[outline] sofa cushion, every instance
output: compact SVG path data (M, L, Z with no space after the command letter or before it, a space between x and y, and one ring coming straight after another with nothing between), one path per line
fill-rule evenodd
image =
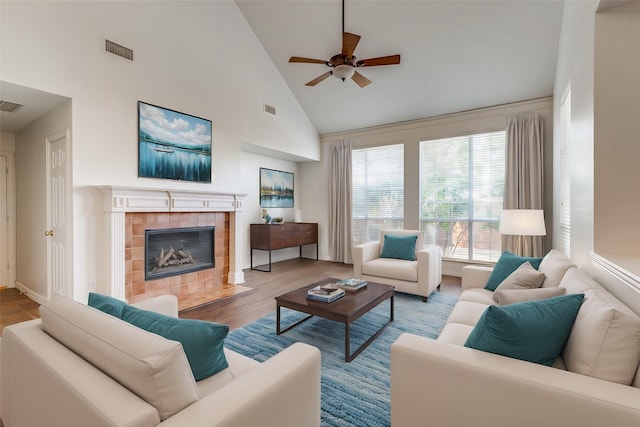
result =
M494 305L495 301L493 299L494 292L483 288L471 288L463 291L460 295L458 301L464 301L475 302L487 305Z
M542 287L554 287L558 286L568 269L576 266L574 262L561 252L553 249L547 253L542 260L538 269L541 272L545 274L545 278Z
M392 258L412 261L416 260L416 247L417 235L407 235L403 236L386 234L384 237L384 242L381 254L380 255L381 258Z
M98 310L64 297L56 296L41 306L40 311L43 329L54 338L156 408L162 421L198 400L200 396L185 354L180 343L168 340L155 334L143 330Z
M497 292L501 290L518 289L532 289L540 287L544 279L544 274L534 269L530 262L527 261L523 263L500 283L494 292L493 298L495 302L498 302Z
M479 303L466 301L458 301L455 305L448 318L446 323L458 323L473 326L477 324L479 320L483 315L487 307L487 305Z
M539 300L560 296L565 294L566 290L564 288L556 287L551 288L526 289L516 290L496 290L497 300L499 305L507 305L520 302Z
M563 352L563 356L567 370L601 379L628 385L632 383L640 360L640 317L602 288L584 272L578 269L570 269L560 285L575 288L586 287L585 300L577 316Z
M417 261L410 261L387 258L377 258L362 265L362 272L367 275L382 277L413 282L417 282L418 275L417 270Z
M580 294L560 296L543 300L522 302L505 306L489 306L472 331L464 345L468 347L531 362L552 366L555 360L561 352L568 336L583 299L584 295Z
M443 328L438 337L437 340L443 342L456 345L463 346L466 341L473 330L473 326L463 324L459 323L447 323Z
M568 269L560 283L559 286L565 288L567 294L580 293L584 293L590 290L600 288L600 285L588 277L579 269L575 267Z
M136 308L126 304L122 310L123 320L147 331L155 333L167 339L177 341L181 343L188 360L195 379L199 381L229 367L223 350L224 342L229 330L229 326L211 322L193 319L180 319Z
M521 257L507 251L505 251L500 257L496 263L484 288L493 291L498 287L498 285L523 263L529 261L534 268L537 270L542 260L541 258Z

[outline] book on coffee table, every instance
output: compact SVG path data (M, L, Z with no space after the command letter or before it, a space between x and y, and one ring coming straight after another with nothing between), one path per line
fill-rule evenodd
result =
M307 299L310 299L329 303L338 299L345 295L345 291L336 287L327 288L326 286L317 286L307 291Z
M336 282L336 286L341 289L352 292L362 288L367 285L367 281L365 280L354 278L344 279Z

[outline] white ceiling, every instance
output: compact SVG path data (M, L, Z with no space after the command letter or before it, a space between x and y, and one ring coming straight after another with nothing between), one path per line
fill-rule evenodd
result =
M326 60L341 50L342 0L235 0L238 6L283 77L320 134L325 134L423 118L552 95L563 5L562 0L345 0L345 30L362 36L354 54L360 59L397 54L401 54L401 63L397 65L363 68L358 71L374 82L363 89L350 80L344 82L332 77L311 88L304 84L328 70L323 64L289 64L290 56L300 56ZM15 132L68 98L0 82L0 99L26 104L18 113L0 113L0 131Z
M382 0L345 0L345 31L362 36L354 54L360 59L399 54L402 62L398 65L362 68L358 71L374 82L362 89L352 81L343 82L333 76L312 88L304 84L329 70L324 64L288 63L289 57L296 56L325 60L341 51L342 17L342 0L235 0L238 6L267 52L320 134L325 134L423 118L552 95L563 8L562 0Z
M0 131L4 132L15 133L27 126L31 122L45 115L54 108L69 99L69 98L45 92L22 86L0 81L0 100L21 104L24 106L14 112L0 111Z

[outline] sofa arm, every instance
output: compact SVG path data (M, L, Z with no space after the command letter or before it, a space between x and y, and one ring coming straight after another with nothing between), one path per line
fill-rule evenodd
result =
M295 343L217 391L201 399L160 424L164 427L184 427L217 426L222 425L226 427L267 426L292 427L307 426L311 427L320 425L320 352L317 348L301 343Z
M352 248L352 254L354 270L354 277L358 278L362 278L362 268L363 264L372 260L379 257L379 242L375 241L372 241L357 245Z
M640 389L540 365L408 334L402 334L391 347L391 423L394 427L415 426L417 420L428 420L429 424L457 426L472 425L488 425L530 427L566 425L578 425L582 427L599 427L607 425L619 427L637 426L640 419Z
M442 249L438 246L428 246L416 252L416 256L418 263L418 295L429 296L442 283Z
M176 295L162 295L144 300L131 304L131 305L141 309L151 311L173 317L178 317L178 301Z
M492 267L481 266L471 265L467 265L462 268L462 272L461 287L462 291L473 288L483 288L487 282L493 270Z

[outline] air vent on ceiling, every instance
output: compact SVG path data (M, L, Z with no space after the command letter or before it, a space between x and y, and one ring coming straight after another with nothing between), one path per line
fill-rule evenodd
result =
M264 104L264 111L267 113L271 114L275 116L276 114L276 108L273 106L266 104Z
M11 113L15 112L24 106L24 105L7 101L1 100L0 101L0 111L8 112L12 112Z
M112 41L105 39L105 51L121 57L128 60L133 61L133 50Z

